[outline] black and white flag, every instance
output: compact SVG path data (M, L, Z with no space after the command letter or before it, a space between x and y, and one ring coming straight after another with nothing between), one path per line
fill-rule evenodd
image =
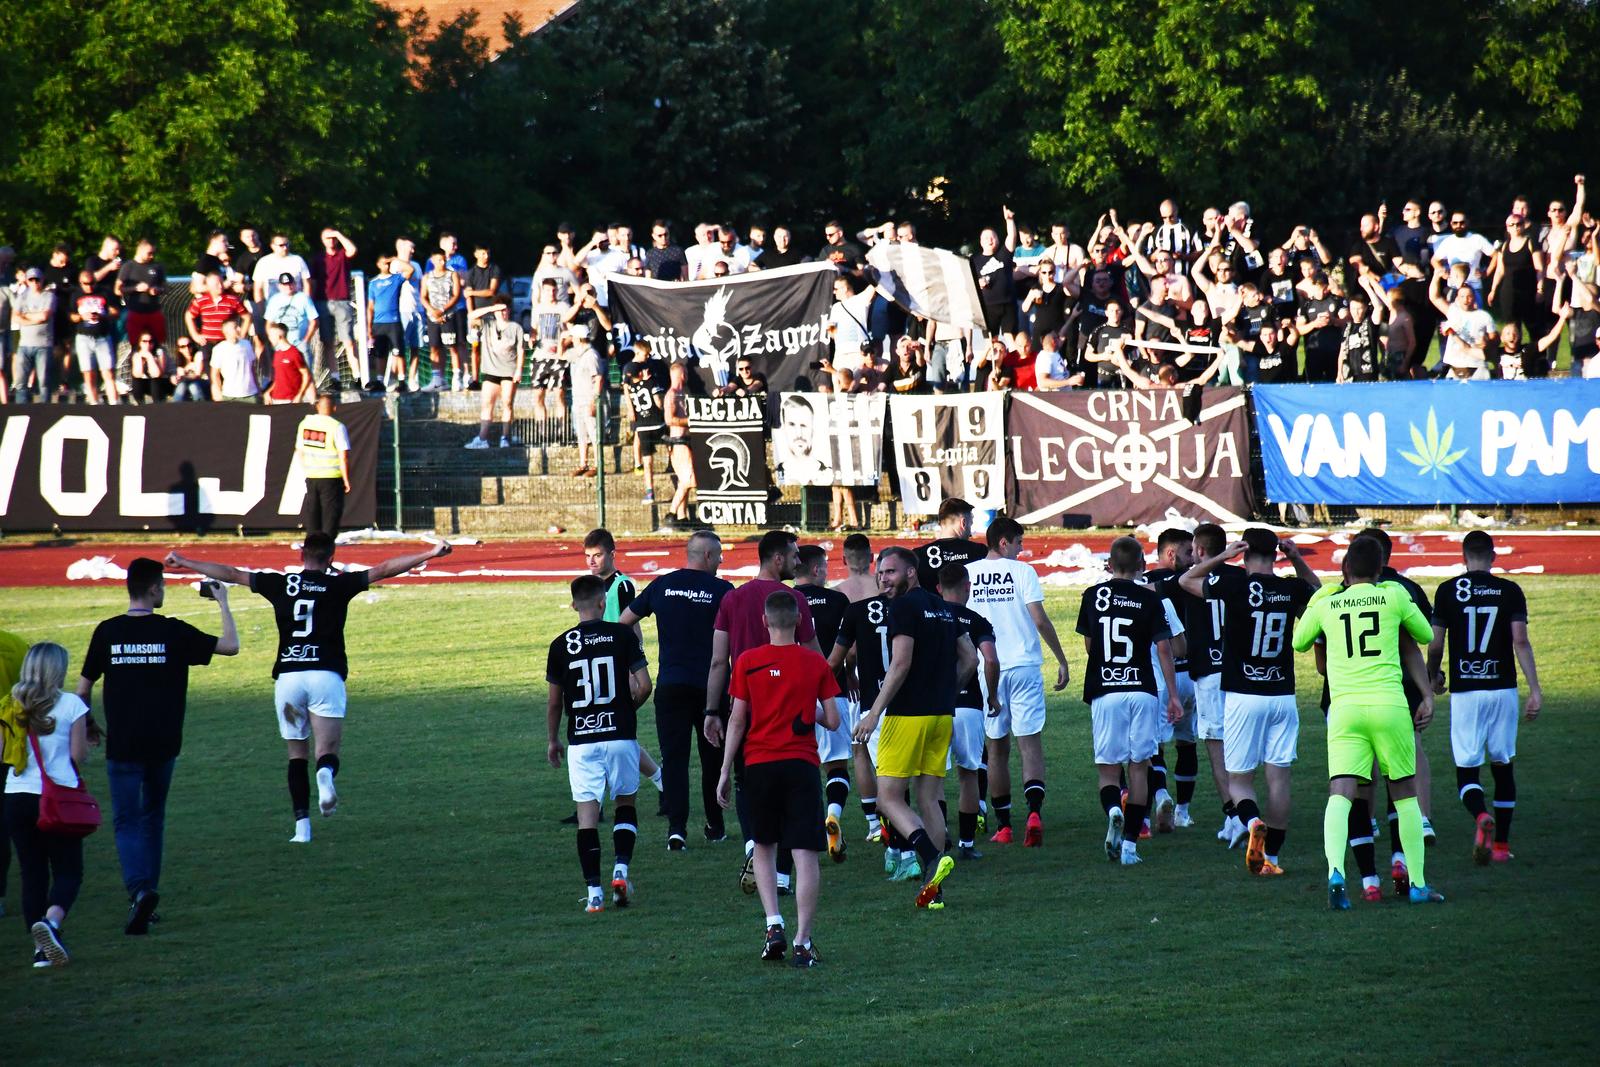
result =
M877 244L869 252L866 259L880 273L876 285L894 301L921 318L981 332L986 329L977 290L968 260L952 252L907 244Z
M908 514L935 514L943 498L958 496L980 510L998 510L1004 503L1003 393L992 392L971 395L895 396L889 398L892 433L898 462L901 499Z
M773 455L777 479L781 485L842 486L875 486L880 476L886 395L880 394L859 394L787 393L780 398L778 424L773 431Z
M648 339L656 356L671 361L695 360L709 383L719 386L728 384L736 359L747 356L775 390L787 388L830 353L826 329L836 271L830 263L808 263L699 282L673 282L619 275L609 276L611 309L632 338Z
M737 398L689 398L689 440L696 479L696 515L700 522L715 526L766 526L769 481L765 450L766 434L766 408L763 396Z

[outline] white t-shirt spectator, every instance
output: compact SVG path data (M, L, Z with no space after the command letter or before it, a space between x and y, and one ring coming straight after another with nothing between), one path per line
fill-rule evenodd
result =
M709 261L712 266L719 261L726 263L730 275L741 274L749 271L754 258L751 253L751 249L747 245L738 244L732 251L723 251L719 245L716 252Z
M713 277L712 265L721 253L720 244L696 244L685 249L685 256L687 261L689 280L696 280Z
M294 253L281 254L277 253L268 253L258 260L253 271L252 282L264 285L264 293L271 294L274 290L281 274L288 273L297 278L302 291L309 285L310 277L309 269L303 258Z
M828 323L835 328L832 335L834 343L834 365L854 371L862 366L861 350L868 337L865 325L873 290L869 288L843 301L835 302L830 309Z
M609 307L608 275L625 273L628 257L625 251L609 249L602 252L591 253L586 263L587 277L595 289L597 302L603 307Z
M21 323L17 316L24 313L51 312L55 304L54 294L43 288L36 292L29 286L25 285L21 293L13 298L13 326L19 333L19 347L49 347L52 342L52 328L48 317L43 323L30 325Z
M1473 232L1464 234L1451 234L1438 241L1433 250L1434 258L1443 259L1447 267L1461 262L1468 266L1470 280L1475 283L1481 282L1482 276L1481 266L1494 252L1494 245L1481 234Z
M577 283L576 276L568 269L559 265L549 265L538 268L533 275L532 292L536 297L543 281L548 278L554 280L556 287L556 303L566 304L570 302L570 295Z
M1453 307L1446 319L1450 332L1446 345L1443 361L1447 366L1481 368L1486 366L1484 343L1495 334L1494 320L1489 313L1480 309L1465 311Z
M50 713L56 725L50 734L36 737L45 768L53 783L68 787L79 785L79 777L73 767L70 741L73 724L89 713L88 707L74 694L62 691ZM13 768L6 776L5 793L41 794L42 790L38 762L35 757L32 743L25 740L23 748L28 762L20 775Z
M216 343L211 354L211 362L221 379L222 395L213 399L248 399L257 396L260 391L256 373L255 348L246 340L242 338L230 343L226 340Z
M1044 596L1037 574L1030 565L1014 560L996 559L975 561L966 564L973 591L968 606L988 620L995 630L997 655L1002 669L1043 664L1043 659L1038 631L1026 605L1043 602Z

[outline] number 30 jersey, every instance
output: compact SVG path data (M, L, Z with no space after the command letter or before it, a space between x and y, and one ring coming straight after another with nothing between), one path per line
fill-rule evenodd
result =
M636 711L629 684L629 674L647 667L645 658L634 629L617 623L596 620L580 622L551 642L548 655L546 681L560 687L567 720L567 743L573 745L636 739Z
M1127 579L1114 578L1084 591L1076 631L1088 639L1089 656L1084 678L1084 701L1089 704L1102 695L1137 692L1157 694L1152 643L1172 637L1162 596L1149 587Z
M1223 602L1221 689L1225 692L1260 695L1292 695L1295 691L1294 659L1290 643L1294 621L1301 615L1313 592L1302 579L1271 574L1250 574L1241 569L1230 568L1213 572L1204 585L1206 598Z
M249 587L273 606L280 644L272 673L274 679L283 673L302 671L331 671L344 678L348 673L344 633L348 602L369 587L367 571L332 572L306 571L299 573L252 572Z
M1528 621L1525 594L1515 582L1481 571L1470 571L1439 586L1434 596L1433 623L1447 632L1449 659L1449 687L1453 693L1517 688L1517 669L1511 630L1512 623Z

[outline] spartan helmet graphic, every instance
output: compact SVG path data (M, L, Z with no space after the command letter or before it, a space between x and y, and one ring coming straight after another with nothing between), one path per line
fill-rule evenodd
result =
M705 357L717 385L725 385L729 382L731 364L741 351L738 330L727 321L728 289L722 286L708 298L704 310L704 321L694 331L691 337L692 346Z
M751 455L744 441L737 434L723 432L712 435L707 442L709 451L707 464L712 470L720 473L722 480L716 491L720 492L738 488L750 488L748 479L751 463Z

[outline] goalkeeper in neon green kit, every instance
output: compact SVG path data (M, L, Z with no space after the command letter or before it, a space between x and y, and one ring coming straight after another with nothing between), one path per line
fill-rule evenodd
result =
M1351 543L1344 561L1345 587L1313 599L1293 632L1294 649L1308 651L1321 636L1325 640L1326 670L1331 699L1327 723L1329 795L1324 824L1324 844L1329 866L1329 902L1336 911L1350 908L1344 876L1348 816L1359 784L1370 780L1374 758L1388 780L1398 816L1401 840L1411 868L1411 903L1439 903L1445 898L1426 883L1422 814L1417 800L1415 731L1425 728L1432 716L1432 696L1420 647L1432 640L1432 625L1399 584L1377 582L1382 568L1382 551L1374 541L1359 538ZM1408 671L1423 697L1414 714L1409 711L1402 686L1403 671Z

